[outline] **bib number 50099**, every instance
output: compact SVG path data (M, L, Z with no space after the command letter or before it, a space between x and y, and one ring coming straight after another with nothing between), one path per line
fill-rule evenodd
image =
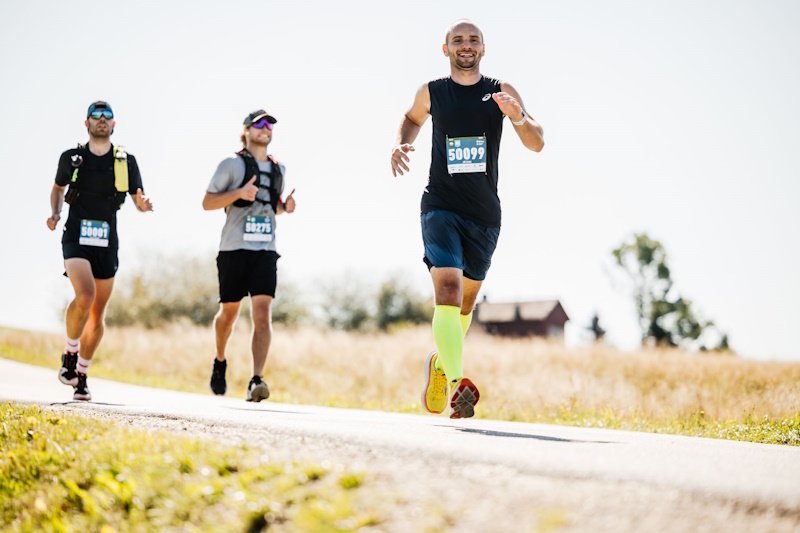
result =
M447 164L448 173L452 174L461 173L486 172L486 136L479 136L476 137L447 138L447 155L448 159Z
M485 148L481 147L477 148L473 146L468 148L452 148L448 150L448 155L449 161L483 159L485 152Z

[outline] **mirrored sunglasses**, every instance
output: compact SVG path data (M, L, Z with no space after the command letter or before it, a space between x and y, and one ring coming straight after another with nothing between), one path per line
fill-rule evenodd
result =
M112 111L107 109L98 109L100 110L95 110L90 113L90 117L94 119L99 120L102 116L108 120L112 119L114 115Z
M260 129L266 128L271 131L273 128L273 124L269 122L266 118L263 118L258 121L253 123L252 126L253 128Z

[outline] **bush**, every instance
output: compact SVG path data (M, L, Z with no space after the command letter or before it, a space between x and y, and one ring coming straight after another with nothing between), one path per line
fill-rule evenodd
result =
M357 278L352 274L348 274L340 279L327 281L321 285L319 293L321 298L320 309L325 324L332 328L350 331L355 330L367 329L374 321L374 311L370 305L369 290L361 279Z
M140 326L155 328L181 320L187 320L196 325L207 326L211 324L219 308L217 269L213 256L203 258L180 256L158 256L144 262L132 275L121 277L107 308L106 323L112 326ZM318 321L332 328L350 331L375 329L386 330L398 325L423 323L432 320L433 300L420 295L398 276L394 276L383 282L376 291L366 283L363 276L348 274L336 279L327 280L324 284L317 283L316 302L310 302L299 286L289 281L279 281L272 309L273 322L294 325ZM244 301L241 310L242 317L250 319L250 306Z
M123 281L116 289L109 303L105 321L110 325L120 326L137 325L153 328L182 319L189 319L193 324L204 325L211 324L219 306L216 266L213 259L203 259L184 257L160 257L155 260L147 262L131 277L129 282Z
M113 326L139 325L149 328L155 328L169 323L187 319L194 324L205 326L211 325L219 307L219 293L216 262L213 257L204 258L172 256L161 256L143 264L130 278L123 278L111 298L106 315L106 323ZM289 282L280 282L272 309L273 321L295 325L304 320L308 315L300 294L296 287ZM243 302L241 315L250 318L250 306Z
M395 325L427 323L432 320L434 305L432 298L425 298L419 295L405 283L395 278L393 278L383 283L377 295L377 308L376 321L378 328L384 331Z

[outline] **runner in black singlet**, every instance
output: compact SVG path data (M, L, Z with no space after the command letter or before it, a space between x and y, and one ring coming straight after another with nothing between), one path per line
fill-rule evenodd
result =
M153 210L151 200L144 195L139 169L134 156L111 144L110 139L115 125L113 111L106 102L96 101L89 106L85 123L89 134L87 145L68 150L61 155L50 199L52 214L47 220L47 228L54 231L60 219L66 193L70 207L62 238L62 247L66 274L73 286L75 297L66 310L67 340L59 373L60 382L74 387L73 399L87 401L92 398L86 380L89 365L103 335L105 310L113 289L114 278L118 265L118 243L116 213L127 195L131 195L138 210L144 212Z
M479 65L485 50L481 29L469 20L459 20L447 29L442 50L450 61L451 75L422 85L418 90L413 103L401 121L391 159L392 172L396 176L408 171L409 153L415 150L412 144L429 115L433 123L431 163L429 181L421 201L421 223L425 253L424 260L430 271L434 286L436 307L433 320L433 331L437 349L429 354L425 362L425 382L422 394L422 403L427 412L440 413L449 405L451 418L472 417L480 395L474 383L462 374L463 337L469 327L477 295L490 265L499 234L501 219L500 201L497 194L499 150L503 119L507 116L525 147L538 153L544 146L542 127L527 114L519 94L509 83L481 75Z

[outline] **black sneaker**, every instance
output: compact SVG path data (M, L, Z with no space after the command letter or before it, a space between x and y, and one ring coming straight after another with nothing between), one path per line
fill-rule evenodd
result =
M225 395L227 387L225 376L227 364L227 361L220 361L215 358L210 383L210 388L215 395Z
M270 394L267 384L261 380L260 376L253 376L249 383L247 391L246 401L251 402L259 402L262 400L268 399Z
M77 373L77 383L73 397L74 400L87 401L91 400L91 394L88 388L87 383L87 374Z
M76 366L78 357L77 353L66 352L61 356L62 366L59 371L59 379L63 384L75 387L78 385L78 376L76 370Z

